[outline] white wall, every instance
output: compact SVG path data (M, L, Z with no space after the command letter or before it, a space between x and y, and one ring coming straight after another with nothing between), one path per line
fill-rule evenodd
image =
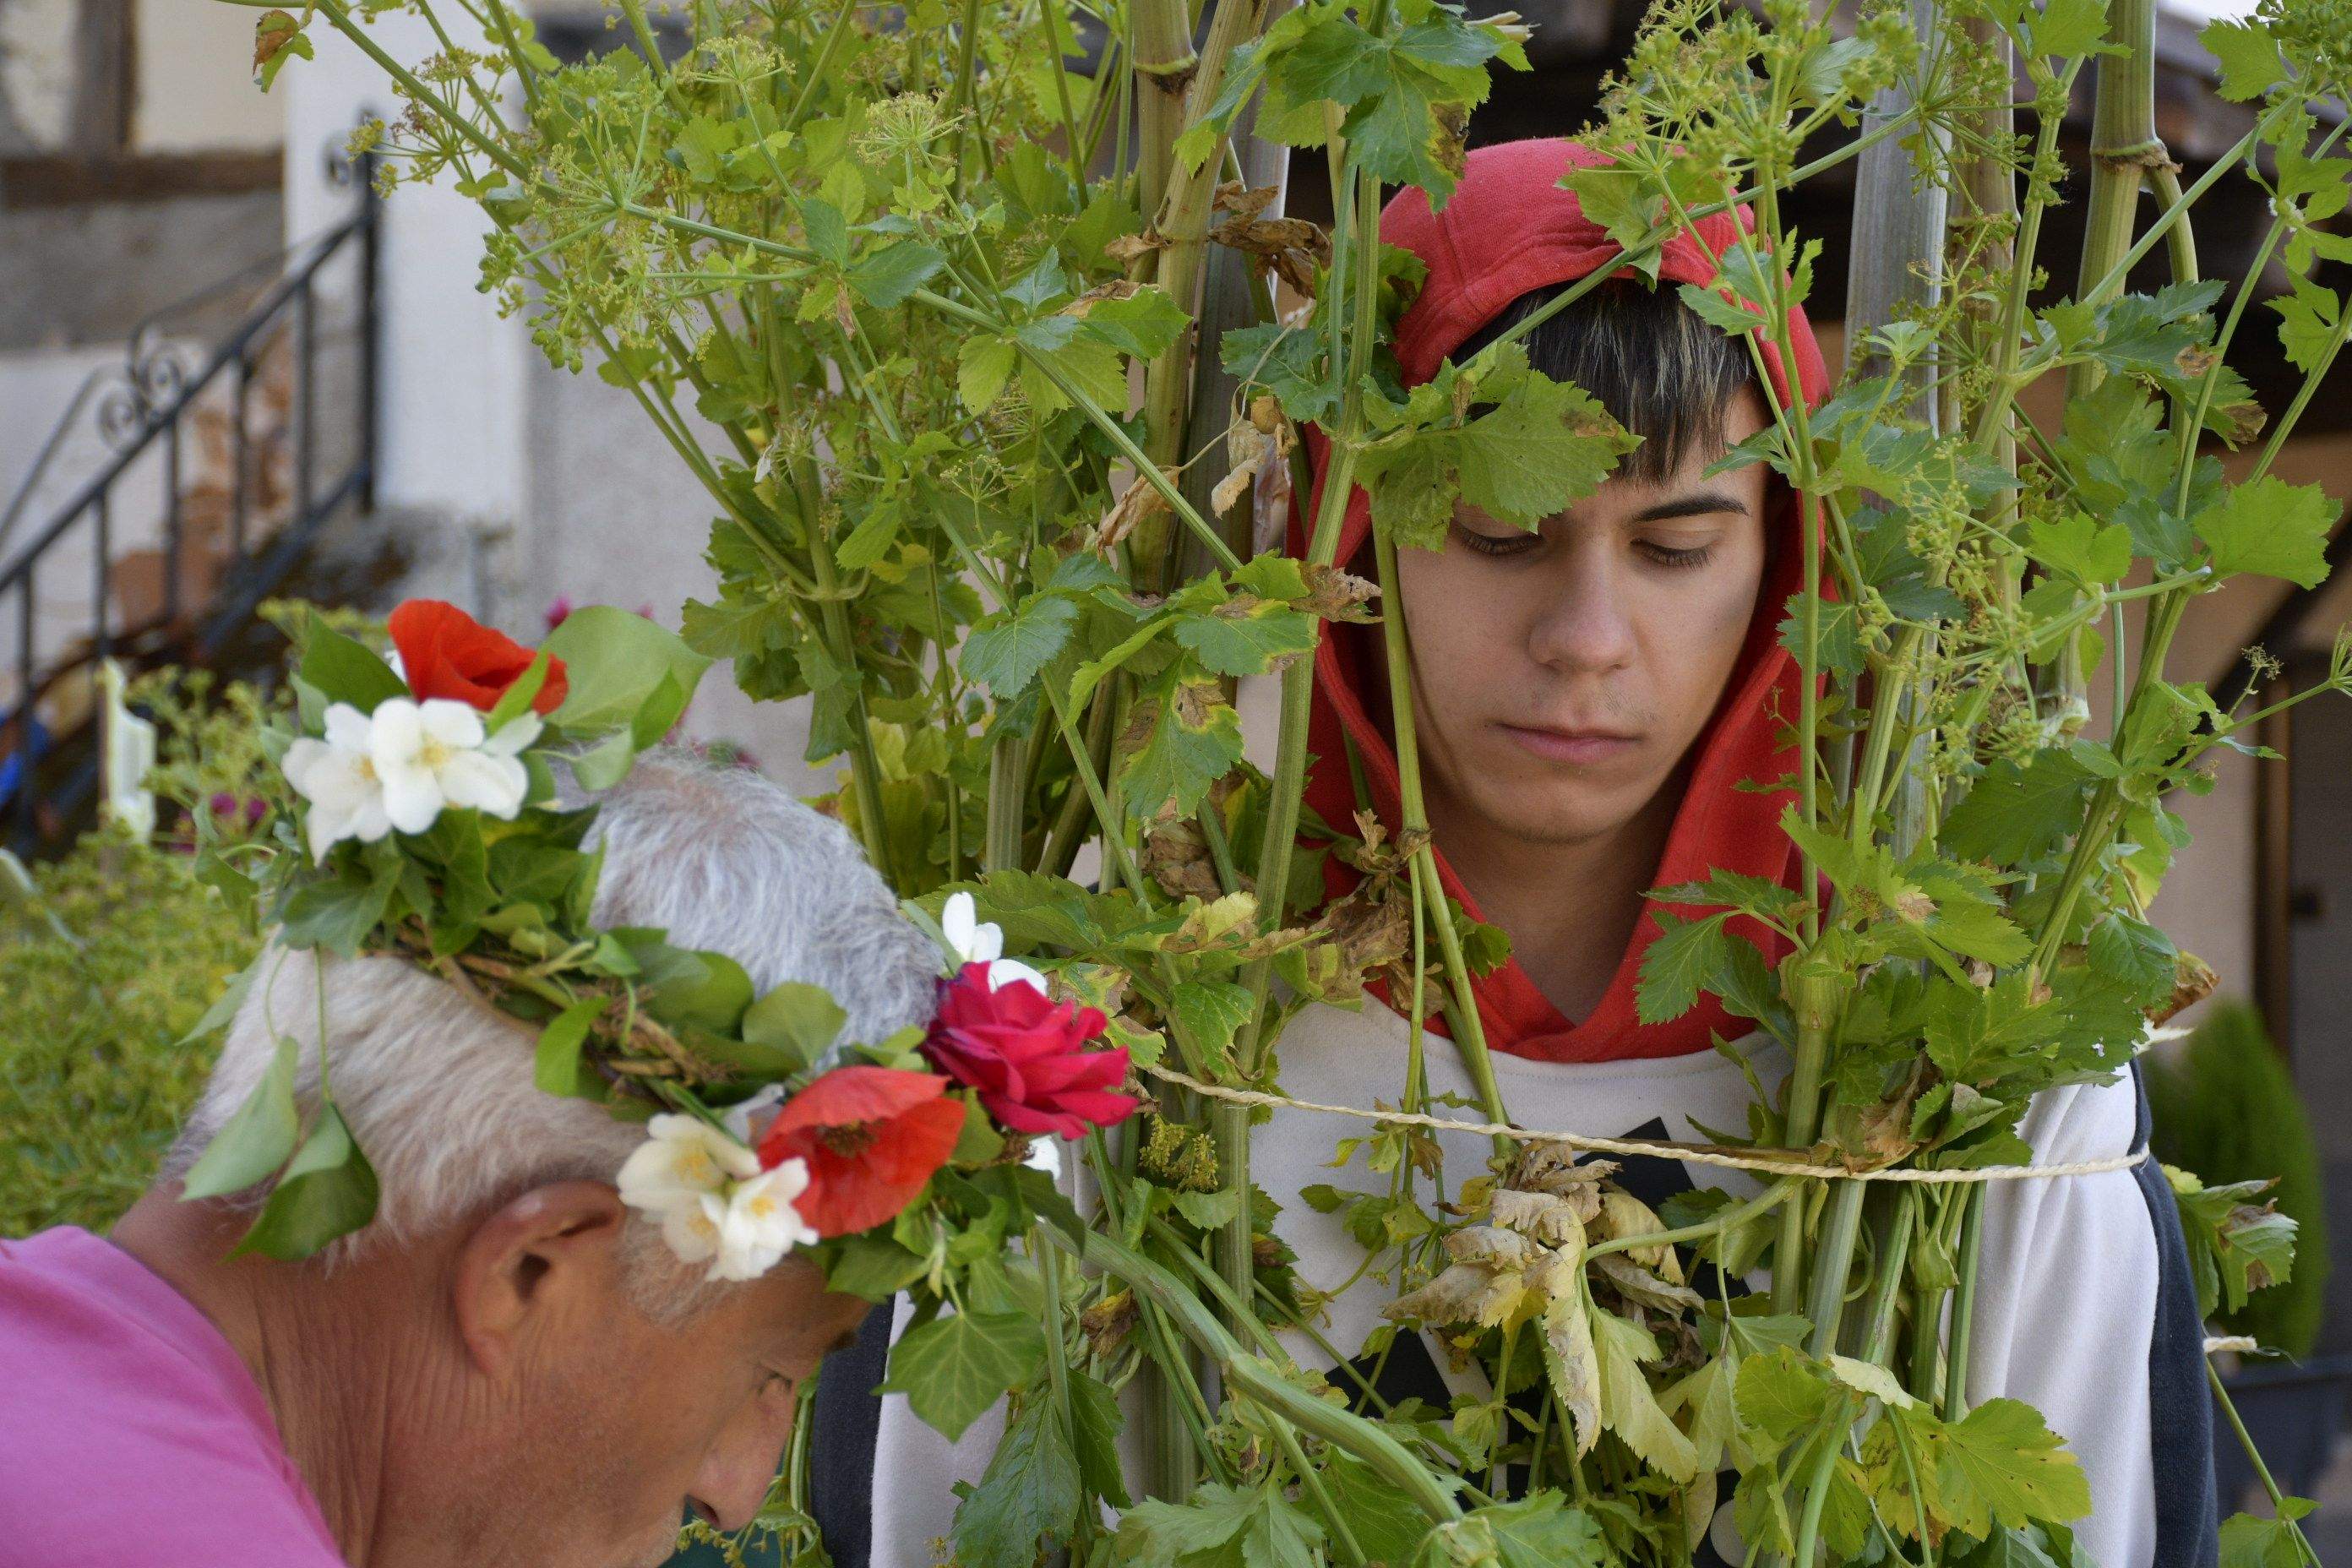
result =
M510 529L520 517L524 487L522 363L531 350L520 321L501 321L493 301L475 289L478 256L488 221L475 204L443 187L402 184L385 205L379 279L382 343L380 505L436 510L488 530ZM322 152L345 138L364 110L389 112L398 110L378 67L320 19L310 28L317 58L293 61L278 77L275 90L286 99L285 226L289 240L320 231L347 213L353 193L328 183ZM429 27L415 16L388 12L369 26L370 37L394 58L412 65L436 49Z
M265 96L254 83L250 64L257 10L205 0L138 0L133 16L135 79L131 132L132 151L142 153L269 149L278 145L282 133L283 97L278 92ZM12 8L25 0L6 0L0 9Z

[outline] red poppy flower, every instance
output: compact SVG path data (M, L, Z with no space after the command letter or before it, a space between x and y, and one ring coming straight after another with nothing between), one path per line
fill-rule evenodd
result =
M761 1165L770 1169L794 1156L806 1161L811 1181L794 1205L820 1235L827 1237L866 1231L892 1219L910 1203L950 1154L961 1132L966 1114L962 1101L946 1097L947 1080L933 1074L853 1065L824 1074L786 1102L758 1144Z
M922 1051L934 1066L959 1083L973 1089L996 1122L1012 1131L1080 1138L1090 1126L1109 1126L1126 1118L1139 1102L1117 1089L1126 1079L1129 1058L1125 1047L1087 1048L1107 1027L1102 1012L1066 1001L1054 1004L1031 982L1017 979L992 988L987 963L968 963L942 989L941 1003Z
M401 604L386 623L411 689L419 700L439 698L458 700L488 712L532 663L534 653L492 628L483 626L457 607L440 601L412 599ZM542 717L559 706L568 693L568 678L562 659L551 659L548 674L531 706Z

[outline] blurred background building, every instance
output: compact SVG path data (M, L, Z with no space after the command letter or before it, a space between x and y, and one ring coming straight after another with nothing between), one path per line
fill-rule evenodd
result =
M268 97L251 84L253 10L192 0L0 0L0 841L39 854L88 823L95 792L90 672L95 656L228 664L258 657L253 606L270 593L373 606L418 592L448 598L519 635L537 636L558 599L644 606L667 620L706 586L707 502L619 389L551 368L475 284L483 217L448 191L404 186L379 204L340 152L352 124L389 102L376 68L326 27L312 28L319 58L290 62ZM2193 830L2155 917L2221 973L2220 994L2183 1023L2236 1003L2226 1026L2253 1066L2221 1075L2241 1085L2274 1060L2311 1116L2323 1188L2340 1216L2334 1252L2352 1247L2352 708L2315 702L2272 727L2284 764L2220 753L2210 792L2174 802ZM2281 663L2267 698L2323 675L2335 630L2352 619L2352 572L2313 592L2252 578L2196 601L2173 648L2178 677L2207 680L2226 703L2253 674L2243 650L2259 644ZM1530 75L1500 74L1474 140L1569 132L1588 118L1604 72L1623 58L1645 0L1517 0L1537 32ZM2248 1373L2250 1398L2282 1410L2272 1461L2327 1495L2322 1530L2352 1543L2352 1462L2326 1468L2352 1340L2352 1289L2331 1291L2307 1369ZM2248 110L2216 96L2197 26L2233 0L2176 1L2160 21L2159 132L2190 179L2250 124ZM752 708L724 679L709 681L688 722L695 736L739 742L774 777L814 787L794 706ZM2273 471L2352 493L2352 359L2316 396ZM1832 174L1797 197L1797 225L1826 244L1813 313L1835 362L1852 185ZM2199 213L2200 261L2208 277L2242 277L2265 223L2259 193L2235 180ZM2269 409L2282 408L2294 383L2259 310L2232 355ZM543 8L541 36L561 55L610 47L601 10ZM2063 288L2079 244L2080 206L2063 206L2044 231L2044 254ZM431 51L423 25L394 13L374 24L383 47L412 61ZM1317 167L1303 162L1288 202L1300 216L1328 211ZM2219 1116L2213 1093L2173 1096L2171 1117ZM2066 152L2086 163L2088 72ZM2054 426L2055 381L2025 401Z

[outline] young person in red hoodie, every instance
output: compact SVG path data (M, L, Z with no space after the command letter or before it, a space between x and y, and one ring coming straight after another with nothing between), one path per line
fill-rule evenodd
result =
M1798 861L1778 822L1786 796L1736 787L1791 774L1796 758L1780 742L1799 672L1776 634L1808 544L1796 499L1757 465L1708 478L1706 468L1769 417L1744 350L1689 313L1673 286L1708 282L1733 230L1727 216L1664 249L1656 289L1632 279L1603 283L1523 339L1537 368L1593 394L1642 443L1597 491L1530 533L1460 507L1443 549L1402 552L1397 599L1412 644L1413 698L1430 820L1446 891L1512 939L1513 961L1476 982L1477 1006L1507 1106L1517 1123L1597 1135L1704 1139L1703 1127L1742 1127L1752 1093L1741 1064L1710 1048L1728 1037L1768 1087L1786 1077L1786 1053L1710 999L1664 1026L1636 1021L1639 960L1659 931L1643 892L1725 868L1794 884ZM2137 1168L1990 1187L1968 1390L1974 1400L2011 1394L2036 1405L2085 1464L2095 1506L2076 1538L2100 1568L2200 1568L2218 1560L2201 1336L2177 1215L2160 1172ZM1429 268L1394 345L1408 384L1460 360L1617 252L1558 180L1590 153L1566 142L1539 140L1478 150L1443 212L1406 191L1383 214L1381 234ZM834 1499L822 1512L839 1568L920 1568L953 1514L945 1476L978 1477L997 1437L986 1418L950 1452L897 1402L871 1405L884 1339L877 1323L862 1348L870 1368L822 1380L814 1456ZM1379 628L1331 626L1318 652L1309 801L1327 821L1349 823L1360 806L1351 750L1376 815L1393 831L1402 817ZM1280 1110L1254 1136L1253 1178L1283 1206L1276 1226L1308 1284L1329 1289L1358 1275L1364 1255L1341 1221L1298 1200L1307 1185L1375 1186L1328 1167L1336 1142L1366 1124L1326 1114ZM1411 1032L1399 1012L1370 1000L1360 1011L1309 1007L1280 1038L1281 1083L1297 1099L1363 1107L1401 1098ZM2044 1163L2097 1160L2143 1144L2147 1116L2134 1075L2110 1084L2062 1087L2039 1097L2021 1129ZM1460 1380L1421 1337L1403 1332L1380 1363L1382 1395L1444 1402ZM1321 1342L1354 1358L1395 1289L1366 1274L1328 1304ZM1637 1158L1620 1178L1652 1205L1696 1184L1756 1191L1743 1176ZM1790 319L1795 365L1769 364L1776 398L1822 396L1827 378L1807 321ZM1454 1046L1433 1026L1423 1041L1430 1091L1475 1107L1477 1089ZM1369 500L1351 497L1338 559L1370 575ZM1450 1187L1486 1170L1486 1139L1443 1134ZM1699 1560L1742 1562L1726 1490ZM1329 1353L1296 1335L1300 1364L1324 1368Z

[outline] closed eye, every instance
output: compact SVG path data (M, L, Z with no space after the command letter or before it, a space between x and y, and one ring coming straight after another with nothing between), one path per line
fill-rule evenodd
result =
M1504 557L1520 554L1535 547L1540 541L1540 536L1533 532L1490 535L1472 530L1456 523L1452 530L1454 536L1474 552L1492 557Z

